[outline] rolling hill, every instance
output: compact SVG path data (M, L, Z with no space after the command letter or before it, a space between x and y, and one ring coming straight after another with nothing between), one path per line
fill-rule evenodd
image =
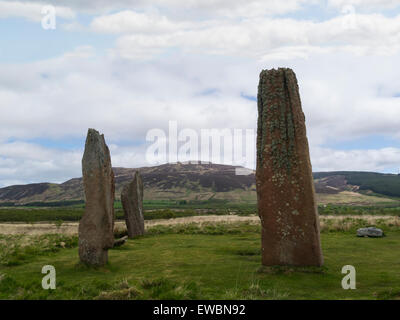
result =
M122 168L113 168L115 174L116 188L116 199L119 199L123 186L131 181L135 170L139 170L144 180L145 200L199 200L222 199L237 202L256 202L254 171L247 175L235 175L236 170L241 167L216 164L175 163L151 167L145 167L136 169ZM333 202L354 203L366 200L373 202L380 201L394 201L383 197L379 195L391 197L400 197L400 175L365 172L344 172L314 172L315 186L319 203L327 203ZM47 202L76 201L84 199L83 187L81 178L74 178L60 184L50 183L40 183L5 187L0 189L0 204L24 204L34 202Z

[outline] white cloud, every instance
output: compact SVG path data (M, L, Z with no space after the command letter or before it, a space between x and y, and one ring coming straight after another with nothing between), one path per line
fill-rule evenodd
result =
M345 54L314 54L308 59L256 62L251 60L213 56L204 56L175 54L156 61L145 62L129 61L117 58L111 59L97 57L91 48L82 48L57 59L22 65L10 65L0 68L0 107L3 116L0 120L0 140L12 137L22 139L51 136L55 138L80 137L85 134L88 127L94 127L105 132L112 141L142 139L149 128L166 128L168 120L178 120L179 125L191 128L254 128L256 117L255 103L241 98L241 94L256 96L258 76L261 69L285 65L293 68L298 75L303 103L312 140L316 145L327 142L331 136L338 141L347 137L357 138L370 134L380 134L398 137L399 98L395 97L400 86L400 79L397 72L398 56L382 58L378 57L361 57Z
M324 148L314 148L311 153L313 170L314 172L319 171L363 171L382 172L388 169L392 170L400 167L400 149L396 148L388 148L364 150L349 150L351 151L336 150Z
M73 178L81 176L81 162L83 154L84 138L82 147L74 150L47 148L34 143L30 143L19 141L8 143L0 143L0 188L8 185L45 182L61 183ZM113 144L109 144L113 167L139 167L147 165L144 157L145 153L145 145L141 146L121 147Z
M143 33L169 33L178 29L179 25L170 21L166 16L152 15L130 11L122 11L114 14L97 17L91 22L91 27L95 32L116 33L138 32Z
M315 4L320 0L287 0L283 1L279 0L189 0L185 1L179 0L155 0L151 1L143 0L116 0L112 1L106 0L87 1L75 0L58 0L57 3L61 6L69 7L79 12L94 14L101 14L130 9L137 11L157 12L162 11L168 12L169 15L186 19L189 17L193 18L216 17L250 17L268 15L284 14L298 10L305 4ZM36 1L30 0L20 0L21 3L37 3ZM14 2L12 1L3 1L6 2Z
M0 92L1 109L3 116L0 120L0 141L12 137L22 139L50 136L54 138L73 137L80 137L85 134L88 127L94 127L105 132L107 137L114 140L127 140L144 139L147 130L156 127L166 127L168 120L176 120L183 125L196 128L207 126L209 120L219 124L229 120L219 120L218 115L222 119L227 110L238 115L246 115L252 107L251 103L240 97L241 88L237 91L234 87L247 88L235 79L223 88L219 96L205 96L201 94L214 86L221 87L216 78L194 60L181 61L177 59L146 63L131 62L118 59L113 60L90 56L88 47L55 59L23 65L17 65L0 68L0 82L3 89ZM216 69L219 61L210 61L209 65ZM241 123L235 118L235 126ZM256 111L252 110L253 118ZM15 76L9 78L9 73Z
M116 47L113 53L122 57L134 59L158 55L171 48L178 48L184 52L190 52L214 54L244 56L260 59L291 59L299 57L305 58L313 53L336 52L348 52L359 55L393 55L400 51L400 16L390 18L377 14L359 15L350 21L346 15L339 16L322 22L314 22L305 20L285 19L248 19L240 21L201 22L189 24L187 28L183 28L181 24L168 21L170 33L159 32L155 34L148 34L149 30L145 23L132 26L124 19L116 15L111 16L112 24L103 23L97 30L125 33L116 41ZM155 24L153 31L158 28Z
M328 3L331 6L342 9L349 6L353 6L356 8L372 10L371 9L377 10L386 9L390 9L398 7L400 5L398 0L329 0Z
M42 9L49 3L29 1L27 2L21 1L0 1L0 18L17 17L22 17L36 22L40 22L44 16L42 13ZM57 16L66 19L75 19L75 12L71 9L67 7L59 6L55 6Z
M13 184L23 184L32 182L63 182L72 177L80 175L81 152L77 151L58 150L45 148L39 145L19 141L10 143L0 143L0 187Z

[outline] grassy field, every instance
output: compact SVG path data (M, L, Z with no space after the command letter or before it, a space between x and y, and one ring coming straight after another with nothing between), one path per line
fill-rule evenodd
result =
M344 191L334 194L321 194L323 193L316 194L316 197L318 204L323 205L329 204L352 205L382 205L399 204L399 200L381 196L377 195L369 195L357 192Z
M321 234L325 264L324 268L278 268L266 269L260 268L260 226L256 224L219 224L164 226L151 227L143 238L128 241L124 246L109 250L109 263L105 268L94 269L78 264L77 238L58 235L46 235L37 237L15 236L0 236L0 299L7 299L400 299L400 262L398 250L400 246L400 228L389 223L377 225L385 230L387 237L376 239L355 237L355 229L364 223L349 217L345 228L335 225L325 225ZM341 286L341 268L349 263L357 269L357 290L343 290ZM57 269L57 290L48 291L41 289L42 267L49 264Z
M247 215L257 213L256 204L244 203L234 203L232 204L225 200L195 201L189 201L183 200L179 201L165 200L154 200L150 201L144 201L144 217L146 220L159 219L165 219L190 216L211 214L216 215L224 215L234 213L238 215ZM66 206L58 206L56 202L45 208L45 203L38 206L36 202L22 206L0 206L0 222L21 222L56 221L79 221L84 212L84 203L74 204ZM116 219L123 219L123 212L120 200L114 203Z
M0 222L22 222L29 223L51 221L61 224L64 222L80 220L84 212L84 208L0 208ZM145 210L144 215L144 220L162 219L166 219L204 215L225 215L232 214L245 216L257 214L257 209L253 207L244 208L206 209L165 209ZM319 214L322 215L380 215L400 216L400 207L396 206L395 207L371 206L328 206L319 206ZM123 220L123 213L122 209L116 209L116 219Z
M11 208L7 209L0 209L0 222L23 222L30 223L48 221L53 221L60 224L65 221L79 221L84 213L84 209L82 208L73 209L67 208L59 208L55 209L49 208ZM234 211L226 209L212 209L208 210L204 209L184 209L180 210L164 209L159 209L155 210L148 210L144 212L144 220L162 219L166 219L204 215L224 215L229 214ZM245 215L254 214L255 210L249 210L245 211L239 210L234 210L235 214L240 215ZM122 209L115 209L115 215L117 220L122 220L124 217Z
M232 204L221 200L215 200L211 201L196 201L192 202L182 201L144 201L144 216L145 220L160 219L166 219L210 214L215 215L222 215L233 214L245 216L257 214L257 209L255 204L245 203L236 203ZM77 204L69 206L63 206L59 207L54 205L49 207L37 206L22 206L0 207L0 222L26 222L53 221L62 223L64 221L79 221L84 212L84 204ZM392 202L380 202L369 204L366 203L362 204L345 205L339 204L320 204L318 210L320 215L387 215L400 216L400 202L394 201ZM123 219L123 210L120 202L115 202L115 207L116 219Z

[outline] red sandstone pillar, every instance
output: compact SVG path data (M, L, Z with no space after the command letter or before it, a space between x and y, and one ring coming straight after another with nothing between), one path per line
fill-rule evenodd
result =
M262 225L262 264L267 266L276 265L321 266L323 262L320 240L319 224L309 152L308 142L306 134L305 119L302 109L296 75L291 69L280 68L276 70L263 70L260 75L258 91L257 167L256 178L258 205L258 211Z

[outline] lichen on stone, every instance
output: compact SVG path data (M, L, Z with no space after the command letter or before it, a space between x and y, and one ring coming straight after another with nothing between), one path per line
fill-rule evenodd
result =
M263 162L270 160L274 169L280 171L285 170L289 175L296 161L295 144L295 126L291 109L290 90L296 92L297 83L290 81L292 70L281 68L277 70L263 70L260 75L260 80L258 96L258 102L259 116L258 123L257 158L258 164L262 167ZM270 145L270 148L265 148L266 143Z

